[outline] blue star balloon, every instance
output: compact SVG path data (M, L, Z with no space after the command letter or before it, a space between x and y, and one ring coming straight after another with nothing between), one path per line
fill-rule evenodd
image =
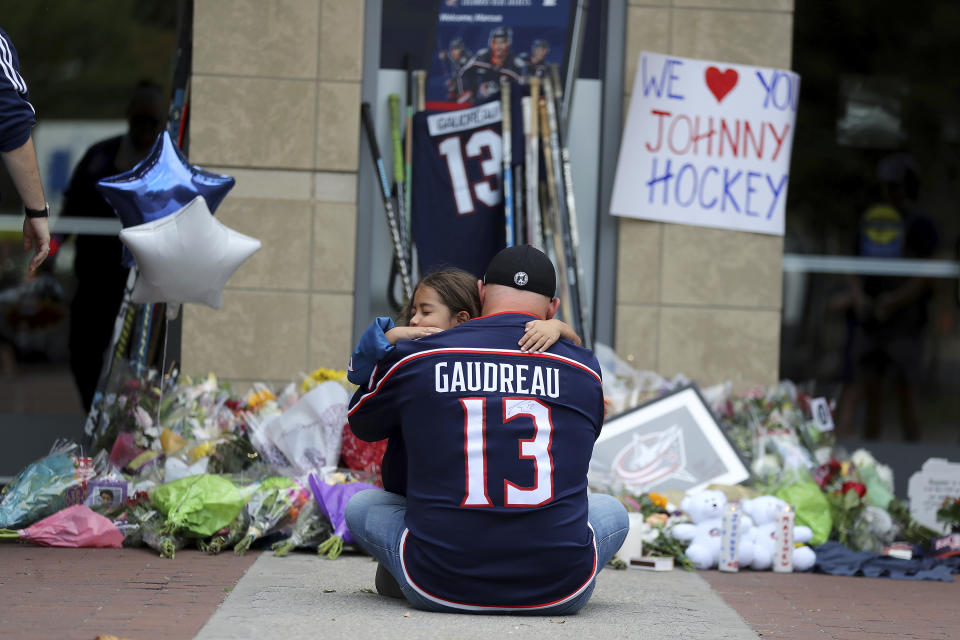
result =
M158 138L148 155L129 171L102 179L97 184L97 189L118 215L124 229L160 219L179 211L198 196L203 196L210 211L214 211L236 182L233 177L210 172L190 164L173 142L168 132L164 131ZM125 247L122 262L126 266L133 266L134 260Z

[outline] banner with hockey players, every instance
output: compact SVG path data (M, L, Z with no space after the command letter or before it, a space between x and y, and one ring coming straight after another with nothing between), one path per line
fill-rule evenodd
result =
M426 106L428 110L465 108L494 98L499 94L500 78L504 76L517 83L525 84L530 76L545 77L550 64L564 65L573 9L573 0L441 0L436 35L436 44L427 79Z
M623 216L683 224L783 235L791 151L801 78L791 71L707 61L643 52L639 61L619 156L610 213Z

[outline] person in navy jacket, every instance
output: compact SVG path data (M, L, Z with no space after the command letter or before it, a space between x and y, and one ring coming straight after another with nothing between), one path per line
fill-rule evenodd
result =
M604 417L600 367L593 353L562 338L544 353L520 351L517 344L530 318L552 318L558 307L555 272L551 261L538 249L525 245L506 248L493 258L479 287L483 315L443 332L400 343L377 366L368 385L361 386L350 402L349 423L357 437L372 442L401 433L407 449L407 496L376 490L357 493L347 506L346 519L352 535L396 581L399 591L414 607L434 611L551 614L576 613L590 598L598 573L620 547L629 528L625 508L611 495L587 495L587 468Z
M19 57L13 44L6 32L0 29L0 156L24 205L25 213L23 231L25 251L34 251L28 267L32 271L41 265L49 253L50 236L48 220L49 208L44 195L31 130L36 123L34 107L30 104L27 85L20 73Z

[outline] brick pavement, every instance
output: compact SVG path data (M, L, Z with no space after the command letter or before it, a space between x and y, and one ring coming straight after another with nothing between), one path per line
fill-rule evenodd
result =
M704 570L700 575L761 637L802 640L817 638L839 640L892 640L901 638L934 639L960 638L960 580L949 583L926 581L911 581L876 578L831 576L823 574L783 574L745 571L732 574Z
M240 558L231 552L211 557L194 550L179 550L173 560L162 559L154 551L144 549L56 549L6 543L0 545L0 638L55 638L59 640L93 640L98 634L108 634L140 640L176 640L193 638L260 553L252 551Z
M194 638L259 555L255 550L240 558L230 552L211 557L192 550L180 550L174 560L166 560L147 549L53 549L14 544L0 544L0 638L46 638L92 640L101 633L139 640ZM747 571L731 574L701 570L698 575L762 638L853 640L935 639L960 638L957 608L960 603L960 581L945 583ZM670 598L665 591L641 608L648 616L652 607L676 605L684 599L679 592ZM634 578L638 585L652 586L657 575L631 571L615 573L620 580ZM283 588L282 580L259 576L254 580L257 593ZM316 558L288 559L290 571L316 572L314 565L300 567ZM345 563L324 564L327 573ZM620 590L635 594L636 586Z

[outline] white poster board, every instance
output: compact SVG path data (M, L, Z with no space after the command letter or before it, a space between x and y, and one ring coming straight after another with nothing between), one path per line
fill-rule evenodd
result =
M641 52L619 156L610 211L615 215L691 225L783 235L790 158L801 78L791 71L708 61Z
M908 484L908 494L910 514L919 523L937 531L947 533L946 524L936 521L936 513L941 506L945 498L955 498L960 495L960 463L947 461L941 458L930 458L925 462L920 470L911 475Z

